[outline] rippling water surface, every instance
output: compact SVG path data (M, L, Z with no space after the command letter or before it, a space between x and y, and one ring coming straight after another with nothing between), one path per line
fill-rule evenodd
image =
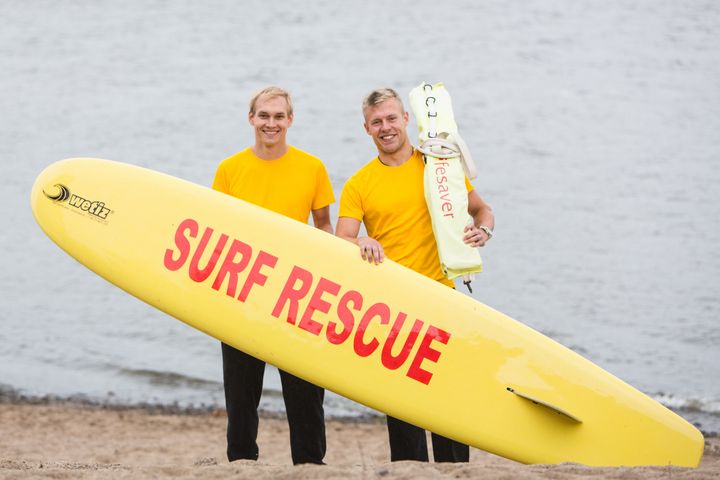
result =
M70 156L97 156L142 165L209 186L218 162L253 141L245 116L247 97L259 87L275 82L295 94L296 114L289 141L325 160L338 196L345 180L373 156L373 146L363 130L359 105L363 95L376 86L392 85L404 94L423 81L443 81L453 95L456 117L482 173L475 185L496 210L498 232L484 252L486 270L478 281L474 297L549 335L710 430L720 430L720 299L717 276L720 271L720 211L720 5L711 1L458 1L442 12L430 1L365 2L320 0L283 2L47 1L5 1L0 4L0 160L3 166L0 241L1 275L0 391L34 395L82 396L100 401L223 405L218 343L137 301L80 266L50 242L32 220L28 199L33 179L48 163ZM263 408L281 410L277 371L268 370ZM333 415L360 415L368 410L330 394L327 408Z

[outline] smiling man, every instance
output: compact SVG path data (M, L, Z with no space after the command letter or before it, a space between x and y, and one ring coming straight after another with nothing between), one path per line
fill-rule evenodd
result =
M326 169L319 159L288 144L285 138L293 120L293 110L290 95L283 89L274 86L265 88L253 96L250 102L248 120L255 133L255 144L222 161L217 170L213 183L214 189L274 211L304 223L312 216L315 227L332 234L329 206L335 200ZM228 417L227 440L227 454L229 461L244 459L258 460L259 452L257 443L258 421L258 407L262 391L265 363L230 346L223 343L222 348L225 397ZM292 463L323 463L326 447L323 402L325 390L280 370L283 395L289 424Z
M413 147L407 135L408 115L396 91L388 87L371 92L363 102L364 127L376 146L378 155L347 181L342 191L336 235L358 245L363 260L377 264L382 262L386 256L396 262L451 287L455 286L442 272L430 216L424 198L424 164L422 154ZM425 430L389 416L387 422L392 461L406 460L429 461ZM492 211L466 179L468 194L468 211L474 223L466 227L464 242L477 247L483 246L489 239L488 231L492 231L494 220ZM433 433L432 442L435 462L468 462L470 449L465 445ZM358 236L362 222L366 225L367 236Z

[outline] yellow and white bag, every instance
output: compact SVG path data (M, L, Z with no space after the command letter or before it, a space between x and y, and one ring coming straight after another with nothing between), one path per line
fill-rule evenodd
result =
M474 221L468 212L468 197L465 181L465 176L472 179L478 175L467 148L458 133L458 129L454 119L450 96L442 83L430 84L424 83L410 91L409 97L410 104L419 128L419 150L423 153L425 162L424 177L424 189L426 201L431 218L443 272L450 280L461 276L468 287L473 274L482 271L482 260L477 249L464 243L463 239L465 226Z

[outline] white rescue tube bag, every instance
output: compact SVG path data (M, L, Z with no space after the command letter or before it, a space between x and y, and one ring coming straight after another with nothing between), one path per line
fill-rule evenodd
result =
M459 136L453 114L450 96L442 83L430 84L424 83L410 91L410 105L417 122L419 131L419 150L424 154L424 193L431 220L443 272L450 280L462 276L467 284L472 275L482 271L482 260L478 249L465 244L463 240L465 226L474 222L468 211L468 196L464 177L475 178L476 170L465 144Z

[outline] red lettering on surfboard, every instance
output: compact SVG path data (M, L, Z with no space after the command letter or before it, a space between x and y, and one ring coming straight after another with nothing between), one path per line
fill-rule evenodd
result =
M227 234L220 234L211 251L210 257L204 267L200 266L202 260L214 234L214 229L206 227L200 240L193 253L191 244L189 238L197 238L199 231L199 224L193 219L188 218L179 223L174 239L177 250L171 249L166 249L164 257L164 265L168 270L176 271L184 266L191 253L193 254L188 269L188 277L198 283L202 283L210 277L214 271L229 239ZM240 274L246 269L253 257L253 250L251 246L237 239L233 239L213 282L211 286L218 291L227 278L228 282L226 292L228 296L235 297ZM236 299L244 302L247 298L250 291L254 285L264 285L268 278L262 271L263 266L273 268L279 258L259 249L254 262L239 294Z
M330 343L338 345L344 342L350 335L354 327L355 318L349 306L352 302L352 309L359 312L363 304L363 298L361 294L354 290L348 290L340 299L337 308L337 317L343 325L343 329L339 331L337 329L338 324L334 320L330 320L327 325L326 336Z
M340 290L340 285L325 278L321 277L316 287L298 326L303 329L318 336L322 329L322 324L312 318L316 311L327 314L332 306L332 304L322 299L322 294L327 293L336 296Z
M226 277L228 278L228 285L226 291L227 296L235 297L239 274L245 270L250 261L252 253L252 248L247 244L234 238L213 283L212 288L219 291ZM238 255L240 255L240 259L236 260Z
M437 341L443 344L447 344L450 338L450 334L431 325L426 332L416 355L407 373L407 376L427 385L430 381L432 377L432 373L422 368L422 361L427 360L437 363L440 357L441 353L430 346L433 341Z
M214 269L218 259L223 250L228 239L228 236L224 234L221 235L217 243L206 266L202 270L199 265L201 258L213 233L213 229L208 227L205 230L198 246L192 258L189 269L189 274L190 278L199 283L207 279Z
M389 369L393 370L397 369L404 364L408 357L412 348L415 343L424 323L421 319L416 319L410 331L405 342L397 355L393 355L392 350L407 317L406 313L399 312L387 338L383 348L381 357L383 365Z
M433 375L430 363L437 364L442 354L440 345L447 345L451 334L416 317L410 324L407 312L393 311L392 305L382 301L374 302L364 309L365 299L360 291L350 289L345 291L341 284L323 276L313 274L310 270L293 265L270 314L276 318L284 318L286 323L321 339L322 332L328 343L338 346L346 345L354 355L374 361L391 371L403 368L406 377L428 386ZM264 287L269 279L269 271L278 265L279 258L263 250L255 249L249 244L223 233L217 233L210 226L204 227L199 238L201 228L196 220L189 218L179 223L174 235L174 247L165 250L163 259L164 267L173 272L186 268L185 273L192 282L203 283L216 274L209 287L219 292L226 283L225 294L245 303L256 287Z
M247 298L253 285L257 285L264 286L268 278L266 275L261 272L262 266L267 266L271 268L274 268L279 258L261 250L258 254L240 293L237 299L244 302Z
M294 266L273 309L272 315L279 318L287 303L289 310L287 317L287 322L295 325L299 308L299 301L306 296L309 291L312 284L312 274L308 271L297 266ZM301 282L299 286L295 286L298 281Z
M376 317L381 325L385 325L389 322L390 310L386 304L382 303L375 303L369 307L361 319L354 338L354 350L359 356L366 357L372 354L378 348L379 344L377 338L372 338L369 342L365 342L364 336L371 321Z
M177 271L183 266L189 255L191 246L186 234L187 230L190 237L195 238L198 232L199 227L196 221L192 219L186 219L179 224L175 234L175 243L179 250L179 254L178 259L174 258L174 251L171 249L167 249L164 256L164 263L165 267L172 271Z

